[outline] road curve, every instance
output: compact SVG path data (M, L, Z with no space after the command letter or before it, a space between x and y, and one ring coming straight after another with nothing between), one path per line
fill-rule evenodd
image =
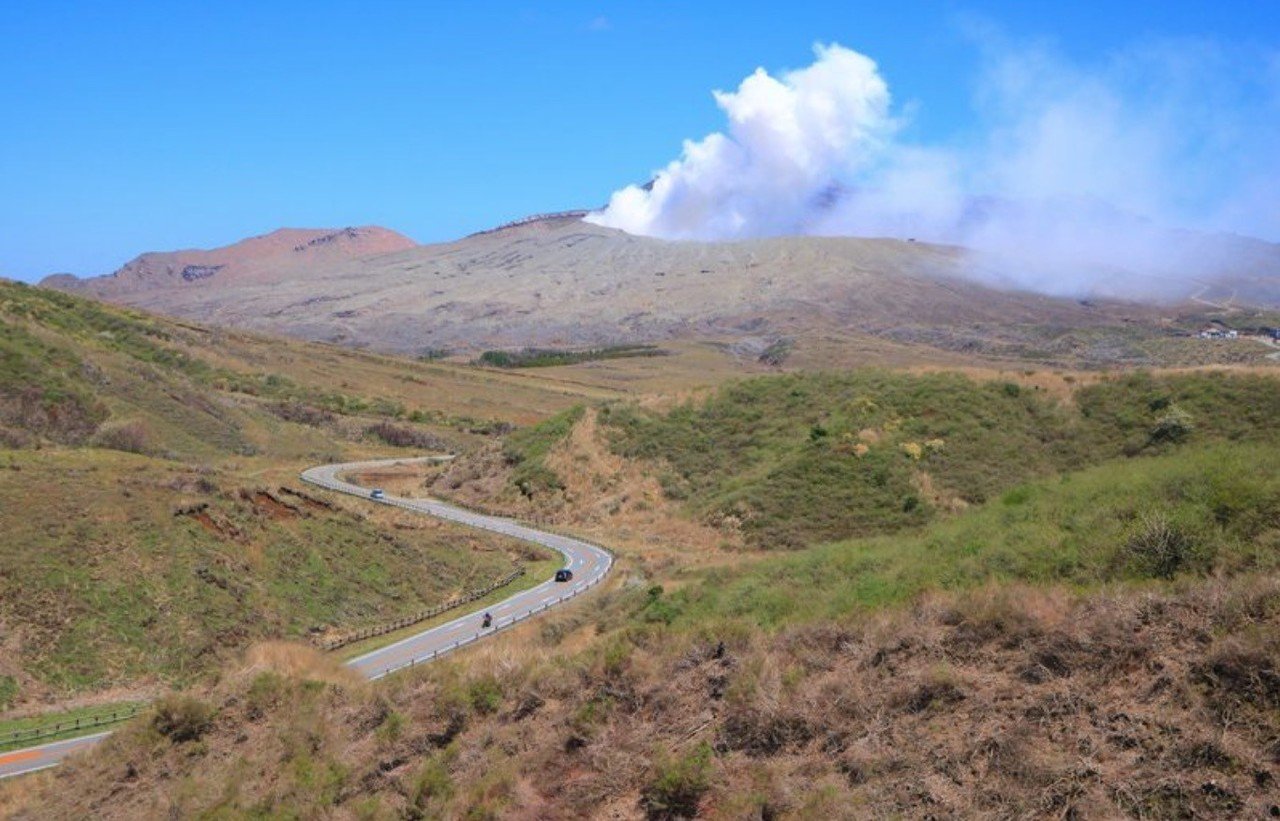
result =
M491 628L482 628L483 612L469 613L348 661L349 665L370 679L379 679L399 669L425 663L524 620L586 591L602 580L612 567L612 556L602 548L579 539L543 531L506 518L476 513L447 503L426 499L411 499L387 495L374 501L541 545L563 554L574 578L561 584L550 580L516 594L487 608L493 620ZM70 754L90 747L111 733L103 733L0 753L0 779L53 767ZM369 499L370 490L347 481L341 477L352 472L437 460L449 457L420 457L327 465L308 469L300 475L303 481L316 486Z
M600 547L578 539L537 529L506 518L476 513L447 503L426 499L409 499L387 495L379 502L544 546L562 554L566 560L564 567L574 574L569 582L559 583L548 580L488 608L494 622L489 629L481 628L483 614L479 612L468 614L352 660L348 664L373 680L398 669L430 660L525 619L584 592L602 580L612 566L612 556ZM440 457L425 457L418 459L383 460L323 466L304 471L303 481L331 490L369 498L370 490L341 479L342 474L384 467L432 460Z

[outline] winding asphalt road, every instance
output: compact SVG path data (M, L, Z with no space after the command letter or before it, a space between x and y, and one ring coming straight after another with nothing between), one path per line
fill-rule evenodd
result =
M584 592L602 580L613 565L611 554L597 546L575 538L539 530L506 518L480 514L434 500L411 499L387 495L374 501L533 543L558 551L567 559L564 567L574 574L569 582L546 581L487 608L494 621L490 628L482 628L483 612L470 613L348 661L349 665L371 679L379 679L395 671L432 660L542 612ZM70 754L91 746L110 734L106 732L0 754L0 779L52 767ZM307 483L331 490L370 499L370 490L342 479L345 474L428 461L438 461L446 457L424 457L327 465L306 470L300 478Z

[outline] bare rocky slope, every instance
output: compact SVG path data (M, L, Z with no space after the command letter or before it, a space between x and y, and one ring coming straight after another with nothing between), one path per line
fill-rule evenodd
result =
M991 340L1031 347L1063 330L1140 328L1161 334L1166 321L1158 308L1115 301L1063 299L999 287L1006 279L963 249L894 239L786 237L733 242L668 241L635 236L583 222L580 211L525 220L448 243L419 246L386 229L364 228L336 231L280 231L217 250L143 255L110 276L81 280L58 275L43 284L176 316L412 355L435 349L470 351L496 347L589 345L695 337L774 339L816 329L877 336L976 353Z
M714 333L785 332L790 326L820 320L873 332L909 325L932 326L970 322L1096 324L1117 322L1117 308L982 287L963 276L971 263L959 249L886 239L784 238L728 243L671 242L628 235L569 216L531 221L444 244L400 247L386 235L366 243L361 233L279 232L215 251L144 255L110 276L81 281L53 278L44 284L178 316L402 352L441 347L584 344ZM338 253L375 247L385 253Z

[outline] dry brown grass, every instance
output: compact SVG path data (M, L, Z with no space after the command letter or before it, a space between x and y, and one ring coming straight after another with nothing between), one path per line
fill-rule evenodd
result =
M903 368L908 373L961 373L974 380L988 382L994 381L1015 383L1024 388L1039 391L1064 403L1069 403L1079 388L1103 381L1120 373L1132 372L1128 368L1081 370L1050 368L1041 363L1010 364L1002 367L976 364L970 361L946 365L916 364ZM1212 364L1195 367L1160 367L1144 369L1155 376L1216 372L1224 372L1236 375L1253 375L1273 377L1280 375L1280 369L1266 365Z
M689 519L666 497L651 467L612 454L598 425L596 410L588 407L567 438L552 449L545 462L563 482L563 490L526 499L511 483L512 469L497 446L470 453L444 466L416 465L378 473L384 487L397 487L409 492L425 492L463 504L527 520L560 526L601 542L632 562L632 570L643 575L670 575L676 569L749 560L740 555L741 541L735 534Z
M685 518L666 497L652 470L618 456L610 451L599 428L596 411L588 409L566 440L552 451L547 460L548 466L560 476L565 485L563 494L566 520L590 533L612 534L607 543L647 563L655 563L664 569L673 562L685 565L706 560L724 548L742 546L733 536Z
M672 635L655 628L612 629L626 595L610 591L443 663L363 690L289 648L263 648L249 670L269 669L291 682L265 701L253 676L232 677L208 695L219 716L197 746L159 741L137 730L50 778L0 791L0 805L20 817L64 817L85 809L106 818L193 814L214 809L345 817L378 812L400 817L635 818L676 766L710 749L706 785L689 782L698 814L709 818L1026 817L1260 817L1272 812L1280 773L1279 672L1280 582L1211 580L1171 593L1119 591L1079 598L1061 590L989 588L963 596L930 595L909 609L855 621L811 623L769 638L733 623L710 625L700 635ZM299 752L306 749L307 772L339 772L334 787L300 788ZM330 682L319 690L301 680Z
M0 817L7 818L17 817L21 813L31 814L34 808L39 806L42 795L51 789L54 773L47 770L38 772L18 778L12 778L0 783Z
M200 356L212 364L236 371L255 370L269 363L272 370L306 387L328 392L336 390L357 396L393 398L411 408L429 409L456 416L503 420L519 424L531 424L579 402L613 398L619 395L608 387L535 373L482 370L447 362L413 362L408 359L218 328L215 332L217 345L197 347Z
M302 644L278 641L257 643L246 650L244 666L233 674L240 679L249 680L264 672L270 672L293 679L317 681L339 687L358 690L368 685L367 681L356 672L338 661L337 657Z

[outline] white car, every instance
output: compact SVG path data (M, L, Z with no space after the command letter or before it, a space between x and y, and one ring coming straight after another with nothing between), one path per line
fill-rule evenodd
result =
M384 490L380 489L373 489L370 494L370 498L374 500L383 500L385 496Z

